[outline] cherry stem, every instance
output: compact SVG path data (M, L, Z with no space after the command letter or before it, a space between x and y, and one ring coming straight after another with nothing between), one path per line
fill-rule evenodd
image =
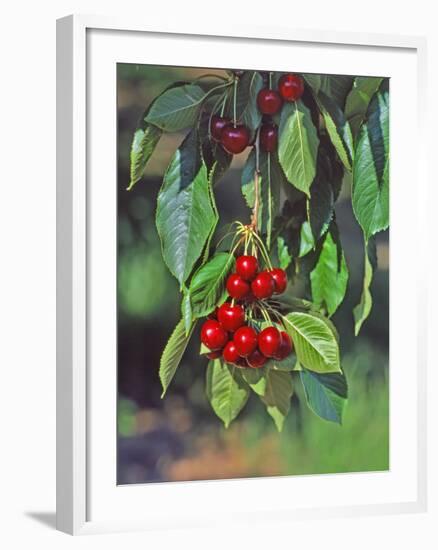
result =
M269 77L268 75L269 83L269 89L272 89L272 72L269 72Z
M234 80L233 99L233 121L234 127L236 127L237 119L237 87L238 79L237 76Z
M272 325L273 324L271 319L266 309L263 304L260 303L259 306L260 311L265 321L270 325Z
M260 165L259 144L260 128L258 128L256 135L255 146L256 160L256 164L254 176L254 192L255 196L254 203L253 212L251 220L251 224L255 232L257 232L258 226L259 197L259 187Z

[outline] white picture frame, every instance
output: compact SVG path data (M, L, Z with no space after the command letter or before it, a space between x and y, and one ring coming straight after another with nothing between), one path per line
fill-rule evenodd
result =
M233 54L232 44L243 46L234 66L264 68L263 52L272 49L300 48L305 71L317 73L320 61L311 49L330 48L334 59L338 56L347 74L358 74L350 68L362 62L360 74L375 74L367 64L368 57L374 66L381 61L391 67L389 76L397 82L403 67L410 63L417 76L411 117L404 122L422 143L425 111L425 40L417 37L308 31L283 28L256 28L234 27L224 36L216 29L178 28L177 24L154 28L136 21L90 16L69 16L58 21L57 28L57 434L57 526L59 530L74 534L167 527L212 525L215 521L202 513L202 503L214 493L215 506L237 493L254 504L254 489L276 493L276 505L253 505L244 512L231 508L225 517L227 521L272 521L276 519L422 511L426 509L426 330L420 317L413 325L416 336L391 384L391 469L386 478L383 473L311 476L206 482L171 483L125 487L112 486L115 476L115 413L114 346L101 344L115 336L113 310L108 316L100 307L105 296L111 305L115 299L115 198L110 197L97 207L99 184L95 171L99 168L106 183L116 175L114 114L106 117L108 126L99 130L103 137L96 146L96 119L115 109L112 68L117 60L180 65L191 55L188 65L219 66L219 62L205 63L209 50L214 53L214 41L222 43L225 67ZM409 207L413 213L412 236L403 233L404 242L411 237L423 244L426 225L420 214L426 198L423 149L419 146L409 166L405 166L403 137L397 135L397 93L391 95L391 146L396 152L391 169L391 178L398 177L400 193L391 186L391 267L397 278L391 276L391 337L403 341L407 334L398 322L400 312L394 299L403 286L403 273L396 268L402 265L402 214ZM420 261L411 258L418 291L409 307L414 317L427 298L425 276L419 269ZM411 387L416 388L416 409L410 418L405 417L396 397L406 391L408 362ZM419 192L416 201L402 196L404 183L407 177L415 178ZM300 506L281 495L285 483L293 485L294 493L303 495ZM145 41L157 40L163 47L161 54L146 48L134 48ZM341 496L330 503L323 498L326 491L336 491ZM244 54L256 45L260 55L256 62ZM96 286L100 268L108 274L106 283ZM98 266L93 260L98 243L100 252ZM167 44L178 42L178 56ZM106 317L96 331L96 316ZM350 484L358 486L359 494L347 489ZM420 258L424 253L424 244L415 251ZM105 361L113 366L104 372L101 366ZM268 69L282 68L282 59ZM107 228L104 243L99 227ZM148 511L142 515L133 513L134 508ZM99 105L93 98L99 87ZM325 72L340 72L328 65ZM391 347L391 362L398 352ZM403 464L396 462L401 454L405 455ZM202 48L193 48L194 43L206 45ZM100 156L107 158L103 166Z

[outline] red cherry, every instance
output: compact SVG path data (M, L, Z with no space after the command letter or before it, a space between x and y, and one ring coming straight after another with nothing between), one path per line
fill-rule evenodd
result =
M244 368L248 368L248 364L246 359L243 357L239 357L237 361L234 364L239 367Z
M275 285L275 289L274 294L279 294L283 293L286 289L287 285L287 275L285 271L283 269L279 268L274 268L273 270L269 271L269 272L271 276L274 280Z
M245 313L243 308L239 305L233 306L229 303L225 303L220 306L217 317L222 327L226 330L230 332L234 332L244 324L245 320Z
M226 125L223 129L221 133L221 142L223 146L228 152L232 154L236 154L240 153L248 146L250 139L250 135L249 131L247 127L243 125L235 125L231 123Z
M282 330L280 334L281 338L280 344L274 358L281 361L290 355L293 349L293 343L289 335Z
M261 89L257 96L257 104L259 109L261 113L268 115L273 115L277 113L280 109L283 102L282 98L279 93L275 90L267 89Z
M223 357L226 362L231 364L235 364L240 358L240 357L237 351L235 343L233 341L229 341L223 350Z
M303 80L300 76L292 74L284 74L279 80L278 87L280 94L284 100L290 102L298 100L302 95L304 91L304 84Z
M272 277L269 272L263 271L257 275L255 279L251 282L251 289L254 295L259 299L263 299L271 297L274 292L275 288L275 283Z
M210 126L210 132L213 139L220 142L223 128L230 123L230 119L222 117L215 115L213 115L211 119Z
M267 361L267 357L261 353L257 348L255 351L250 354L247 358L247 362L250 368L260 368L265 365Z
M216 351L214 351L210 353L206 354L207 358L211 359L212 360L219 358L222 356L222 351L220 350Z
M228 334L216 320L206 320L202 326L201 331L201 340L203 344L211 350L214 351L221 349L224 347L228 340Z
M244 255L236 258L236 272L240 277L246 281L252 281L257 274L259 268L257 258L253 256Z
M280 332L277 328L273 327L267 327L259 333L258 338L258 346L260 351L267 357L274 357L278 351L281 341L281 336Z
M231 274L227 280L226 286L228 294L233 298L237 299L241 299L248 295L250 291L250 285L245 281L237 274Z
M272 124L263 124L260 130L260 144L263 150L267 152L272 152L276 150L278 141L278 129L276 125Z
M251 354L257 347L257 334L254 329L248 326L240 327L235 333L233 338L237 351L241 357L245 357Z

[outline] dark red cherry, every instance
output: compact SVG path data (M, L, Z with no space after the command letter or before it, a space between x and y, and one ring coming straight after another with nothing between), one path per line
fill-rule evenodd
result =
M267 357L261 353L257 348L256 350L251 353L247 358L247 362L250 368L260 368L264 366L267 361Z
M236 154L240 153L248 146L250 139L250 135L249 131L247 127L243 125L235 125L231 123L226 125L223 129L221 133L221 142L223 146L228 152L232 154Z
M226 286L228 294L233 298L237 299L241 299L248 295L250 291L250 285L245 281L237 274L231 274L227 280Z
M236 366L243 368L248 368L248 364L246 359L243 357L239 357L239 358L235 363Z
M260 142L261 148L267 152L272 152L276 150L278 141L278 129L276 125L272 124L264 124L260 130Z
M238 354L242 357L246 357L252 353L257 347L257 334L254 329L248 326L245 326L240 328L235 332L233 340L235 344Z
M216 351L214 351L207 354L206 353L207 358L211 359L212 360L220 358L222 355L222 351L220 350Z
M271 276L274 280L275 285L275 289L274 294L279 294L283 293L286 289L287 285L287 275L285 271L283 269L279 268L275 268L270 271L269 272Z
M230 303L223 303L219 309L217 318L221 325L226 331L230 332L234 332L244 324L245 320L245 313L243 308L239 305L232 306Z
M259 266L258 265L258 261L256 257L248 255L244 255L236 258L236 272L240 277L246 281L252 281L257 274Z
M277 328L273 327L267 327L259 333L258 338L258 347L262 354L268 357L274 357L278 351L280 346L281 340L281 336L280 332Z
M201 340L204 345L211 350L214 351L222 349L228 341L228 335L224 328L220 325L218 321L209 319L203 323L201 330Z
M223 357L226 362L231 364L235 364L240 358L240 356L237 351L235 343L233 341L229 341L226 345L223 350Z
M281 337L280 344L274 358L281 361L290 355L293 349L293 343L289 335L285 331L281 331L280 335Z
M275 288L275 283L272 277L269 272L263 271L257 275L255 279L251 282L251 289L256 298L261 299L265 299L271 297L274 292Z
M230 123L230 119L215 115L211 117L210 128L210 132L213 139L220 142L223 128Z
M298 100L303 94L304 90L304 84L303 80L300 76L292 74L283 74L279 80L278 87L280 94L284 100L290 102Z
M279 93L275 90L265 88L260 91L257 96L257 104L259 109L261 113L268 115L273 115L277 113L281 108L283 102L282 98Z

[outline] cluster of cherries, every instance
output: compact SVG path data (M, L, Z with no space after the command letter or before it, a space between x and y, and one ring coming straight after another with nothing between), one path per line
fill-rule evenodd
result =
M258 93L257 100L257 106L261 113L269 117L278 113L283 105L283 101L292 102L298 100L302 95L304 91L304 85L303 80L300 76L292 74L285 74L280 77L278 84L278 90L268 88L264 88ZM230 119L215 115L211 117L210 132L213 139L221 144L225 150L232 154L237 154L242 152L250 143L251 136L249 130L245 125L239 124L234 124ZM268 120L263 123L260 129L259 139L261 148L267 152L272 152L276 149L278 140L278 128L273 122Z
M232 302L226 302L216 309L215 314L205 321L201 329L201 341L211 351L207 355L211 360L221 357L228 363L241 367L261 368L269 358L280 361L289 356L293 348L292 340L286 332L278 330L275 326L270 326L258 332L251 326L246 324L245 305L252 304L258 300L268 299L274 294L280 294L285 291L287 284L287 276L284 270L277 268L267 271L259 271L258 261L255 256L244 255L237 258L236 263L236 272L230 275L227 280L226 287Z

